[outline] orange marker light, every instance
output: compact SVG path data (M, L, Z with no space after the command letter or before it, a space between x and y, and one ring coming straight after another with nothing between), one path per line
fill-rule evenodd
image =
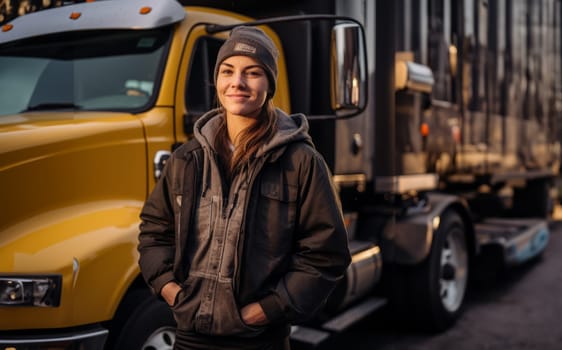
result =
M144 15L149 14L152 10L152 8L148 6L144 7L142 7L139 12L140 14Z
M11 30L13 27L13 25L11 24L4 24L6 25L2 26L2 32L6 32Z
M423 137L427 137L429 134L429 125L426 123L422 123L420 127L420 132Z
M461 131L460 127L455 125L451 127L451 132L453 140L457 143L460 143L461 141Z
M73 20L77 20L81 15L81 13L79 12L72 12L69 17L69 18Z

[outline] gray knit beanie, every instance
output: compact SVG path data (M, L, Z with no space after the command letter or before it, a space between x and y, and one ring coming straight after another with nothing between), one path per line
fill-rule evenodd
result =
M220 64L226 59L230 57L239 55L251 57L260 62L266 73L268 78L270 87L269 90L270 96L274 95L276 89L277 75L278 71L277 67L278 51L272 40L267 35L264 31L256 27L244 26L240 26L234 28L231 32L229 37L222 45L218 53L214 73L214 82L216 83Z

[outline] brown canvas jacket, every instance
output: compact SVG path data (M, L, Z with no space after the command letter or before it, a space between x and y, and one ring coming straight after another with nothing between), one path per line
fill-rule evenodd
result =
M139 236L140 267L144 278L157 296L165 283L176 280L183 288L173 308L180 329L208 334L251 336L263 332L267 327L248 327L240 320L239 309L250 302L259 302L264 310L271 325L289 325L308 319L322 306L350 263L346 232L338 199L331 180L331 175L322 157L309 142L299 140L276 148L261 158L256 174L252 181L238 244L236 268L232 275L232 283L215 287L222 291L214 295L214 313L207 319L198 314L210 282L198 274L189 274L193 250L188 247L199 244L192 228L193 206L200 194L200 182L204 155L199 144L193 140L173 153L160 180L146 202L141 214L141 232Z

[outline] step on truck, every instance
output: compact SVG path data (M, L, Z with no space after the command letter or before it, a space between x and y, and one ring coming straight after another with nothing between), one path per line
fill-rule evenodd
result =
M1 349L172 349L175 323L168 306L151 295L139 273L137 247L140 210L172 151L191 137L194 121L214 105L213 68L217 51L233 27L243 24L261 26L274 40L280 51L278 88L273 102L287 112L303 112L308 116L314 141L331 169L345 215L353 263L316 318L292 328L292 342L319 346L380 308L391 308L396 319L433 332L449 328L461 315L472 266L483 250L490 250L508 267L538 257L549 243L548 218L553 208L553 185L559 171L560 64L560 3L553 0L527 2L468 0L375 1L343 0L235 1L107 0L55 3L62 6L25 14L3 24L0 31L0 340Z

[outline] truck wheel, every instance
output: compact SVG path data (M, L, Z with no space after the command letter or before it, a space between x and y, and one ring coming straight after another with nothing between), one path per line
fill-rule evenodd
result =
M166 304L166 303L152 296L150 296L136 306L123 327L119 335L114 349L147 350L172 350L175 340L175 334L176 324L172 312Z
M395 321L420 329L430 331L442 331L450 327L461 314L467 285L469 264L466 242L466 228L459 214L450 210L441 215L441 222L433 237L431 248L429 255L423 262L416 266L400 266L392 273L393 287L390 295L392 311L397 312Z

